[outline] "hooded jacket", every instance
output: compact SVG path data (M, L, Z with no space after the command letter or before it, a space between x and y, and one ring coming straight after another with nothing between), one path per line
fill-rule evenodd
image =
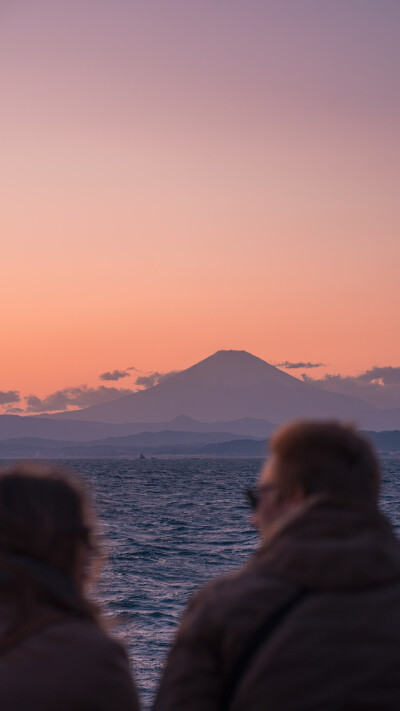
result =
M5 711L92 711L139 711L138 697L124 649L98 626L85 611L85 604L74 584L57 570L40 560L29 556L2 552L3 566L0 570L0 710ZM26 601L18 594L16 601L10 593L9 584L16 567L28 583L25 589ZM32 578L37 586L32 588ZM24 613L24 622L19 618ZM10 569L10 562L15 566Z
M138 697L131 676L127 657L121 646L88 621L65 617L58 618L38 630L34 630L0 655L0 708L6 711L90 711L139 711Z
M193 598L185 613L168 658L153 711L219 711L223 708L224 688L244 648L263 622L301 589L306 589L305 596L286 615L259 648L240 678L228 708L235 711L398 711L400 707L400 547L386 518L375 508L314 497L273 526L263 545L244 568L208 585Z

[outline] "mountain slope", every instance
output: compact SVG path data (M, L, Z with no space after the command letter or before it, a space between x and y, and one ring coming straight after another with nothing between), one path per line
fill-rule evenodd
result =
M128 395L113 401L72 412L53 415L52 418L75 419L117 423L166 421L182 415L205 421L233 420L243 418L265 419L278 424L287 420L300 417L313 417L320 418L339 417L354 421L356 425L371 429L394 427L395 423L387 422L384 412L353 397L324 391L291 376L262 360L244 351L219 351L211 356L149 389Z

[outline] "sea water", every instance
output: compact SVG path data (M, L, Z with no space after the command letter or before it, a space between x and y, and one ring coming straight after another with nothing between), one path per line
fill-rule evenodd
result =
M74 460L62 462L68 467L76 470L88 481L99 517L108 559L97 592L98 599L115 620L115 633L124 643L129 654L144 705L149 707L160 675L167 651L186 603L194 591L212 577L223 574L241 565L257 546L258 538L251 525L243 490L255 482L262 464L262 459L151 459L127 460ZM381 506L400 535L400 458L382 458L384 476Z
M257 536L251 526L244 493L245 487L253 484L262 464L262 459L153 459L140 460L84 460L64 462L67 467L77 469L91 484L109 558L98 591L98 597L117 622L114 632L124 643L130 657L143 704L149 708L175 630L190 595L210 578L227 572L240 565L257 546Z
M108 558L95 594L108 615L114 618L114 633L126 646L145 708L149 708L169 646L186 603L193 592L211 578L223 574L240 566L256 548L259 540L251 525L244 494L245 488L254 483L262 465L262 459L150 459L91 459L63 461L63 465L81 474L89 485L100 522L103 545ZM384 477L381 505L400 535L400 458L382 458Z

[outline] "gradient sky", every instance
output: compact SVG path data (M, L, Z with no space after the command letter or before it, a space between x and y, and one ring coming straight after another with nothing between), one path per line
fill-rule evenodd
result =
M245 349L271 362L307 360L326 363L328 372L356 373L374 366L399 366L400 150L400 2L396 0L275 0L56 0L2 0L0 7L1 265L1 354L0 389L42 396L60 388L83 384L96 385L100 373L117 368L166 371L185 368L221 348Z

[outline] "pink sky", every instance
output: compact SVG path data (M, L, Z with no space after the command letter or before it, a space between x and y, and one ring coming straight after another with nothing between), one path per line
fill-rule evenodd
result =
M400 366L399 306L400 210L398 196L400 164L399 124L400 4L395 0L280 1L256 0L156 0L150 2L90 0L6 0L0 7L0 88L2 277L0 283L2 337L0 390L42 395L77 384L97 385L100 372L133 365L143 370L183 369L221 348L245 349L271 362L307 360L327 363L324 372L356 373L375 365Z

